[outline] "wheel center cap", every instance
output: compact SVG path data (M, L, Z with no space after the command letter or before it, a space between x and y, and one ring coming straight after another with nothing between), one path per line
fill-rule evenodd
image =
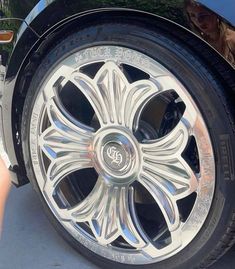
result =
M93 145L95 154L94 155L94 161L95 167L98 173L103 175L103 176L108 182L112 182L124 184L130 182L135 176L137 172L139 165L139 156L137 144L135 137L130 133L124 130L124 128L108 128L97 133Z
M108 167L110 169L114 171L120 171L125 170L126 166L127 167L130 160L130 155L129 157L130 152L128 152L128 148L125 148L125 144L124 146L121 142L111 142L113 141L106 143L103 148L103 158L105 163Z

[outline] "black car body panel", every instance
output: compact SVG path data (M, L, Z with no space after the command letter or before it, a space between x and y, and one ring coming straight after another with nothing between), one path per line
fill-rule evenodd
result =
M197 39L201 42L205 42L200 36L198 37L190 30L190 26L185 15L184 5L184 1L180 0L151 0L147 1L131 0L122 1L118 0L111 1L107 0L88 0L84 1L64 0L51 0L31 1L25 0L21 1L11 0L7 1L1 0L0 26L0 30L10 29L17 33L15 36L14 44L0 45L0 53L2 56L2 65L6 67L5 81L0 91L4 91L1 107L3 128L2 131L5 149L7 151L11 165L11 169L18 175L12 179L16 185L22 185L28 181L26 175L21 152L21 141L19 135L20 126L16 124L20 121L25 92L29 84L32 74L51 46L53 46L57 38L62 38L75 29L80 28L89 23L98 23L101 21L116 19L120 21L144 22L155 27L160 27L165 28L184 39ZM235 9L235 2L232 0L226 0L221 2L210 0L201 0L200 2L214 12L227 23L232 27L235 26L235 18L233 14ZM230 72L234 72L233 66L220 55L221 60L227 65ZM218 57L218 53L212 48L210 44L206 44L207 49L211 51Z
M235 26L235 15L234 17L235 4L234 0L219 1L205 0L201 0L197 2L199 2L207 7L217 14L223 18L229 23L234 26Z

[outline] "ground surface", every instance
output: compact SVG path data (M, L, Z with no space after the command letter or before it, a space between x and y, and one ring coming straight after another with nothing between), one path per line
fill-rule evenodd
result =
M4 229L0 243L0 269L53 269L66 269L71 268L78 269L96 269L98 268L79 255L56 233L44 214L39 199L29 184L19 189L12 188L7 205L4 223ZM212 266L212 269L235 269L235 245L216 265Z

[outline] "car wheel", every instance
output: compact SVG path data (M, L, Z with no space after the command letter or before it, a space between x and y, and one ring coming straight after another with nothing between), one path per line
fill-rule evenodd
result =
M191 50L157 29L152 30L139 26L117 23L107 23L86 28L72 34L51 50L42 62L32 80L25 102L22 123L23 152L28 176L37 190L49 217L57 230L78 250L103 267L132 268L146 266L146 268L203 268L208 266L223 254L233 239L235 215L234 210L234 155L235 149L230 110L226 102L221 84L200 58L194 56Z

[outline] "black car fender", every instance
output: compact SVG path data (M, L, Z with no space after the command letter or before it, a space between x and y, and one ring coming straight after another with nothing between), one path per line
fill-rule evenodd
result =
M10 161L12 170L18 174L13 180L16 185L21 185L28 182L26 175L21 151L20 124L24 101L31 79L33 75L44 56L55 44L57 40L66 37L69 33L73 32L87 24L116 20L117 21L128 21L131 23L140 23L144 24L148 27L156 27L160 28L164 31L171 33L172 37L180 39L184 41L185 45L190 47L208 63L212 66L219 63L223 68L223 73L216 71L221 78L225 77L229 78L225 83L229 84L227 88L229 92L234 88L235 82L231 78L234 77L234 69L221 55L200 37L199 37L190 30L184 17L183 18L184 10L177 4L153 8L155 1L150 1L149 5L141 5L137 6L135 1L126 1L125 7L120 1L112 1L112 5L107 1L59 1L39 1L26 18L21 26L12 54L8 61L5 79L4 93L2 103L2 116L4 141Z

